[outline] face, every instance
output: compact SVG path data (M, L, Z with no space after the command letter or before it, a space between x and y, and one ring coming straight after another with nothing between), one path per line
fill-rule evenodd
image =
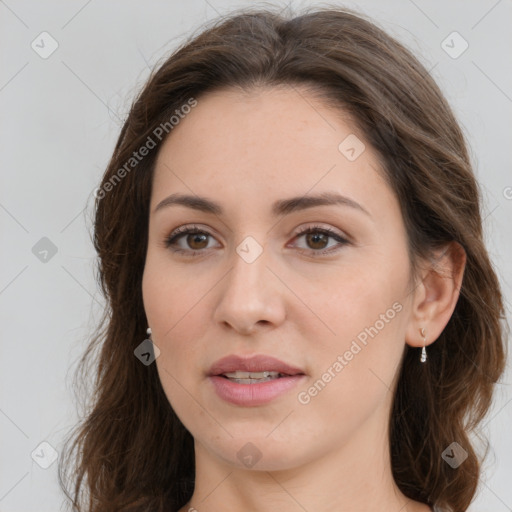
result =
M290 469L339 452L347 446L365 446L365 451L385 449L387 421L392 398L392 387L405 346L405 334L410 317L410 269L405 228L396 197L380 175L377 156L347 117L324 106L305 90L282 87L241 92L227 89L200 97L197 105L174 129L161 148L156 163L150 207L148 248L143 280L144 305L153 341L160 351L156 363L162 386L174 411L195 439L196 454L230 467L250 467L256 459L259 470ZM252 375L232 373L237 365L243 370L276 370L281 376L267 375L268 381L246 382ZM229 367L215 364L231 354L242 358ZM254 356L267 356L281 361L257 360L246 360ZM320 198L328 194L339 199L328 204ZM191 196L195 201L176 201L177 195ZM231 373L231 378L210 373ZM173 194L175 201L161 202Z

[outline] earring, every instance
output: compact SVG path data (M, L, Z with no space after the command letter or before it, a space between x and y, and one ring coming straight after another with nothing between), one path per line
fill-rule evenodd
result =
M420 333L423 338L423 345L421 353L420 362L424 363L427 359L426 346L425 347L426 343L425 330L426 329L422 328L420 329Z
M146 331L147 335L150 340L152 332L152 331L150 327L148 327Z

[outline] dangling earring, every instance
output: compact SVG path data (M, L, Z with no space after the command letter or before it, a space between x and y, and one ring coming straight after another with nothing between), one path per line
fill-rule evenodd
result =
M158 358L160 354L160 350L153 342L151 338L152 331L149 326L146 331L147 337L134 351L134 353L143 364L147 366L154 362L156 358Z
M426 343L425 330L426 329L422 328L420 330L421 335L423 338L423 345L421 353L420 362L424 363L427 359L426 346L425 347Z

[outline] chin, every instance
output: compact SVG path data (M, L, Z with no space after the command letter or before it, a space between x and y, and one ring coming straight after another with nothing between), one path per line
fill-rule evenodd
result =
M220 445L218 444L212 445L212 440L209 440L210 452L214 453L228 465L240 469L259 471L276 471L292 469L301 465L306 461L307 455L304 451L305 442L286 443L281 439L272 439L268 436L269 432L268 429L264 434L258 435L247 435L247 431L244 435L236 436L225 441Z

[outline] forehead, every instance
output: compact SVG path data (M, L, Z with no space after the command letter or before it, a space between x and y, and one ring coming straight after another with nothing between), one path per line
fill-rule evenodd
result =
M282 86L244 91L236 89L225 89L209 93L199 98L196 106L174 128L160 149L155 168L151 209L166 196L176 192L223 198L234 206L263 205L284 197L302 195L311 191L318 192L333 191L350 196L358 202L365 203L364 195L382 196L383 201L392 201L392 193L380 175L378 159L348 115L328 107L306 90L295 87Z

